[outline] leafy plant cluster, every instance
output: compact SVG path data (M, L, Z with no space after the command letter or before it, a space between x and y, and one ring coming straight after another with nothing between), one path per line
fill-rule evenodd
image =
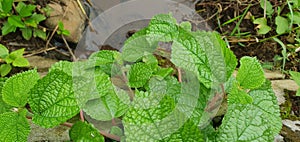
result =
M40 22L44 21L46 18L45 16L36 12L36 7L38 6L31 4L26 4L22 1L18 2L16 6L14 8L14 0L0 0L0 19L6 19L1 28L3 36L8 34L12 32L16 32L17 29L21 29L20 30L24 39L29 40L32 36L34 37L38 37L45 40L46 38L46 31L39 27Z
M287 0L286 2L281 5L283 6L278 6L276 10L275 23L275 30L277 35L271 37L276 41L276 42L280 44L283 50L282 51L282 56L284 57L277 57L276 60L283 60L283 69L288 58L290 56L295 56L296 53L300 51L299 44L300 46L300 34L299 30L300 20L300 1L298 0ZM253 23L259 25L257 26L258 30L258 34L264 35L268 33L272 30L272 28L269 24L273 22L272 15L273 17L275 11L270 1L266 0L261 0L260 5L265 11L266 16L265 17L261 17L254 19ZM288 42L292 43L293 44L288 44L287 46L278 38L277 37L284 34L288 34L287 38L286 38ZM286 8L286 6L289 12L283 12Z
M178 24L171 14L161 14L156 16L150 21L149 26L136 33L126 41L122 53L104 50L93 53L87 61L71 62L62 61L53 65L45 77L40 78L36 70L27 71L8 78L1 79L0 86L1 93L0 138L4 141L26 141L30 131L30 126L26 118L28 115L32 116L32 122L40 126L47 128L55 127L73 117L81 110L93 118L100 121L110 121L116 118L121 119L125 130L115 126L111 133L120 137L122 141L222 141L274 141L274 136L279 133L282 125L276 98L273 92L269 81L265 79L263 71L256 58L244 57L240 60L240 67L236 76L232 76L238 62L235 56L228 48L217 32L191 31L191 24L187 22ZM90 123L79 121L73 125L70 131L70 138L74 141L104 141L104 137ZM214 129L210 121L214 106L219 103L215 98L220 96L226 96L228 104L228 109L219 128ZM161 43L172 43L171 61L177 68L165 68L158 65L158 61L153 53L164 48L157 46ZM30 109L25 106L29 103Z
M0 63L4 62L4 63L0 65L0 73L1 77L3 77L7 75L12 69L12 66L17 67L24 67L29 66L29 64L28 60L23 57L24 50L25 50L24 48L16 50L10 53L9 54L9 50L6 47L1 44L0 45Z

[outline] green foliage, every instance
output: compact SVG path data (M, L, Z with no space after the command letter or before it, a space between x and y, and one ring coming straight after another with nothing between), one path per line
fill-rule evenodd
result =
M69 36L70 34L70 32L68 30L64 29L64 25L63 22L59 21L58 23L58 27L57 34L62 35Z
M287 19L281 16L277 16L275 19L275 24L277 25L276 32L279 34L283 34L289 31L290 30L289 28L289 24Z
M1 141L5 141L9 142L14 141L27 141L27 138L30 132L30 127L29 123L26 118L26 116L27 110L21 110L18 112L8 112L1 114L0 115L0 133Z
M48 128L53 127L68 120L78 113L81 108L91 118L102 121L109 121L120 117L125 130L116 127L112 133L121 136L121 141L225 141L272 141L281 129L281 120L276 98L271 88L270 82L265 79L262 68L256 58L244 57L240 60L241 66L236 77L232 76L237 64L237 60L234 54L229 50L219 34L215 32L191 31L191 25L187 22L178 24L171 14L161 14L154 17L148 26L135 34L126 41L122 53L103 50L92 54L88 60L73 63L64 61L56 63L45 77L31 84L26 88L30 88L28 99L21 99L20 94L14 95L13 93L18 92L20 88L11 88L12 91L7 91L5 96L12 96L16 98L5 97L4 102L24 109L27 100L33 114L33 123ZM104 141L104 139L94 127L85 122L76 122L70 130L70 138L74 141ZM216 109L222 100L222 96L226 94L225 89L228 94L228 110L219 128L213 129L210 119L215 116ZM4 118L0 118L0 125L9 125L13 122L15 127L23 124L17 115L21 114L22 121L27 125L25 121L25 110L13 112L6 112L1 114ZM154 55L159 49L166 55L170 55L172 63L177 66L173 68L158 66L159 60ZM24 77L24 81L28 82L29 76L35 76L36 71L27 71L5 81L2 92L12 81ZM171 42L171 53L157 45L161 42ZM25 128L18 133L26 138L29 130ZM1 137L8 133L0 131ZM12 136L14 141L21 138ZM5 123L9 119L13 120L9 123ZM27 90L21 87L26 93Z
M233 54L226 48L226 44L221 39L217 33L197 32L191 32L188 26L181 27L181 25L176 25L175 20L167 15L158 15L152 20L147 28L138 32L127 41L123 51L124 55L123 59L134 62L153 52L156 48L149 46L152 48L136 53L145 47L135 46L132 45L140 45L144 43L151 45L155 44L159 41L166 42L173 41L172 47L171 61L178 67L195 73L200 82L204 84L207 88L213 87L212 82L225 83L231 75L237 63ZM234 135L237 130L229 131L223 127L232 127L237 128L234 124L238 124L242 129L249 129L252 133L242 133L237 136L250 140L253 138L253 134L258 128L251 129L257 125L247 118L254 115L251 113L260 114L265 114L262 118L269 118L268 114L276 113L274 119L269 120L269 124L276 124L276 126L269 126L263 125L266 120L260 124L261 127L269 129L262 131L258 134L268 140L273 139L274 135L280 131L281 123L279 113L279 108L276 103L276 99L271 90L271 86L265 87L263 91L270 91L270 93L257 92L262 95L261 99L270 98L264 102L260 100L256 101L249 90L254 90L260 87L264 84L265 80L262 68L256 58L245 57L241 59L241 66L236 79L237 81L233 84L228 98L229 104L232 104L232 109L238 112L225 114L226 118L236 118L237 115L240 116L243 108L249 105L250 107L244 110L250 112L245 112L242 117L238 117L240 122L245 122L245 125L238 122L234 123L233 125L232 121L225 122L221 128L217 130L217 138L221 141L237 141L241 139L232 139L229 137L222 137L226 135ZM136 92L135 100L139 101L133 101L132 106L125 115L124 121L126 141L158 141L163 139L172 130L172 135L177 133L174 129L182 128L186 125L188 121L183 122L171 120L166 116L174 116L171 118L184 119L181 117L175 117L169 110L174 110L174 106L177 102L162 96L157 96L155 92L159 94L166 94L165 88L167 88L161 80L158 86L157 84L150 92ZM275 106L267 110L263 109L256 109L252 112L253 104L256 108L261 102L265 105ZM196 137L189 137L194 140L200 141L205 139L200 132L197 132ZM195 111L193 115L196 119L200 119L202 115L196 115L202 111ZM180 136L180 141L184 140L186 136ZM175 94L168 94L178 100ZM204 107L199 106L199 109L204 109ZM270 129L274 130L269 133ZM166 101L169 103L164 103Z
M258 18L253 21L254 24L258 24L258 27L256 28L260 29L258 31L259 34L264 34L262 35L269 33L267 32L271 31L271 27L267 25L267 19L262 17L260 18Z
M218 131L217 137L217 141L273 141L276 134L280 131L282 126L279 111L279 106L275 104L277 103L276 98L272 90L270 81L266 81L265 84L260 87L255 88L250 90L248 94L252 97L253 101L252 103L243 104L235 103L229 103L227 112Z
M27 40L31 39L32 35L34 37L38 37L45 40L46 38L46 32L42 30L38 27L39 23L45 20L46 18L43 14L38 14L34 11L36 10L36 5L28 4L23 3L25 2L18 2L18 3L14 10L13 9L13 0L2 0L0 4L0 18L2 19L7 18L2 27L2 34L3 36L8 34L12 32L16 32L17 28L19 28L22 33L23 38Z
M260 4L261 8L265 9L267 15L270 16L273 14L274 10L272 4L271 5L270 1L266 0L260 0Z
M143 87L148 81L151 77L153 72L153 68L150 66L144 63L139 63L132 65L130 69L128 74L129 84L130 87L135 88Z
M300 73L298 72L291 71L289 72L292 78L297 84L299 87L300 85ZM300 96L300 87L297 91L297 92L296 96Z
M12 106L19 107L23 107L26 105L29 94L30 89L36 84L37 80L39 80L39 75L36 70L32 70L30 71L24 72L13 76L8 79L2 89L2 96L4 101L8 104Z
M258 24L257 29L258 27L258 34L263 35L268 34L272 34L274 33L268 33L273 30L277 32L276 33L270 37L265 39L261 40L261 42L270 39L272 39L279 44L282 48L282 59L283 57L282 64L282 70L284 70L286 61L290 59L287 57L293 54L297 54L295 50L291 48L289 49L290 53L288 53L288 50L286 44L285 44L280 40L284 38L276 38L282 35L285 36L287 33L287 41L293 43L287 46L292 47L298 47L299 43L299 31L298 31L300 23L300 12L299 1L297 0L291 0L284 2L281 3L282 5L277 6L276 12L274 15L274 11L273 6L270 1L266 0L261 0L260 2L261 8L264 9L265 14L269 17L260 17L256 18L253 22L254 24ZM275 25L274 28L270 26L273 21ZM286 6L289 11L283 10L286 9ZM293 41L297 41L296 43Z
M260 64L256 58L247 57L243 57L240 61L241 65L238 71L236 78L237 80L240 84L242 88L249 89L257 88L263 84L265 80L264 76L264 72Z
M17 67L24 67L29 66L29 64L28 60L23 57L23 55L25 48L19 49L14 51L10 53L9 52L7 48L1 44L0 45L0 64L3 60L5 63L6 64L1 64L0 67L0 71L1 77L5 76L12 70L12 66Z
M28 102L31 107L33 113L34 113L32 121L37 124L46 128L53 127L73 117L79 112L79 108L75 99L72 84L72 78L66 74L60 71L54 71L51 72L46 76L37 82L33 89L30 91L30 95L28 99Z
M69 133L71 140L76 141L91 141L100 142L104 142L104 137L101 135L100 134L98 130L91 125L85 122L84 122L79 121L75 123L70 130Z
M12 106L9 105L4 102L2 96L2 91L3 85L4 85L6 80L8 79L6 78L0 78L0 114L5 113L3 112L8 112L11 108L12 110Z

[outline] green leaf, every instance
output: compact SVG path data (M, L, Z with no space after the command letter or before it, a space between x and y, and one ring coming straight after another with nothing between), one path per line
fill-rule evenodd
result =
M10 142L16 141L21 142L26 142L30 132L30 126L25 116L26 116L27 110L21 110L19 113L11 112L0 114L0 133L1 141Z
M26 21L25 19L24 24L28 27L32 27L37 28L37 24L38 25L35 21L34 19L30 18L26 18Z
M13 107L9 105L4 102L1 95L0 96L0 114L11 111L11 110Z
M30 40L32 36L32 29L28 27L20 29L22 32L22 36L25 38L23 39Z
M274 12L272 4L271 5L270 1L266 0L260 0L260 4L261 8L265 9L266 7L266 14L269 16L271 16L273 13Z
M266 83L258 89L249 91L249 95L253 98L253 103L249 104L229 104L227 113L226 114L222 121L222 124L218 130L217 139L216 141L274 141L274 137L280 132L282 125L280 114L279 106L277 104L277 100L272 90L270 81L266 81Z
M202 32L199 31L193 35L199 40L199 43L204 50L206 55L208 59L209 67L212 72L214 78L213 79L214 82L218 82L223 83L227 81L230 77L235 69L237 64L237 60L235 56L232 51L228 48L224 40L222 40L221 35L215 32Z
M0 96L2 96L2 89L5 83L8 78L2 78L1 76L0 81Z
M299 96L300 98L300 87L297 91L296 96Z
M158 44L158 41L151 36L153 35L148 35L147 30L148 29L143 29L139 31L135 33L135 34L125 41L124 47L122 49L122 53L121 55L123 60L131 62L134 62L143 57L143 56L154 52Z
M16 26L11 24L8 22L4 22L2 29L1 27L2 31L2 34L3 36L8 34L12 32L15 32L17 28Z
M11 15L13 16L8 17L8 23L15 26L15 27L24 28L25 28L25 25L21 19L21 17L16 15Z
M12 52L9 54L9 58L13 60L11 61L13 61L18 58L20 57L24 57L23 56L25 49L26 48L23 48L16 50Z
M288 32L290 30L289 27L289 23L287 19L281 16L277 16L275 19L275 23L277 26L276 30L277 34L282 34Z
M299 72L289 71L290 74L292 78L298 85L299 87L300 85L300 73Z
M15 1L11 0L2 0L0 3L0 7L1 5L0 9L2 9L0 11L2 11L5 13L10 13L12 9L13 5L13 2Z
M68 30L63 30L62 32L62 36L63 35L69 36L70 35L70 31Z
M253 102L253 98L247 94L244 90L242 90L238 87L238 83L236 82L234 82L231 90L229 95L228 96L228 103L233 104L248 104Z
M9 53L9 51L4 45L0 44L0 58L4 59Z
M149 108L144 108L146 107L144 103L145 102L138 101L134 101L133 104L134 107L129 108L129 109L124 118L123 121L125 131L126 141L157 141L162 139L169 134L168 130L170 130L172 126L172 125L177 126L176 121L169 121L167 122L163 121L163 117L164 119L174 108L174 103L170 97L164 97L160 102L158 105L152 106ZM148 100L151 101L156 101L154 100ZM174 132L176 131L178 130L174 130ZM147 102L150 103L151 105L151 102Z
M5 103L2 98L2 91L3 85L4 85L6 80L8 79L6 78L0 78L0 114L2 114L2 113L10 111L13 107Z
M258 32L260 34L267 34L271 29L272 28L267 25L267 19L262 17L263 18L258 18L253 21L254 24L258 24L257 28L259 29Z
M64 30L64 25L62 21L59 21L58 24L59 31L60 29L61 31Z
M37 28L37 26L40 22L45 20L47 18L43 15L34 13L30 18L26 18L26 20L24 22L26 25L32 27Z
M172 69L174 68L162 68L158 69L159 70L155 73L155 77L156 76L162 77L160 78L162 79L172 74L174 70Z
M115 59L119 56L119 52L115 51L107 50L101 50L97 52L94 52L94 53L90 55L89 59L90 61L94 61L95 62L95 66L99 66L103 65L110 64L110 65L115 62Z
M113 70L117 64L121 64L123 63L119 63L120 55L120 53L116 51L106 50L101 50L100 51L92 53L89 58L89 62L90 62L101 69L104 72L109 75L112 75Z
M87 63L82 62L80 66L80 64L75 64L73 70L73 80L75 95L79 105L82 109L89 100L92 100L97 99L103 96L111 94L111 93L114 89L111 81L110 80L109 76L99 69L93 69L95 68L88 69L86 68L86 64L91 62L85 62Z
M65 61L61 61L57 62L51 66L51 69L50 67L49 72L56 71L54 70L59 70L65 73L70 76L74 75L73 74L73 71L72 73L74 63L73 62Z
M153 55L151 54L147 54L149 55L145 55L142 59L142 61L148 65L152 68L153 72L156 72L158 68L158 62L157 58Z
M23 57L20 57L16 58L13 62L13 66L18 67L26 67L30 65L28 60L25 58Z
M85 141L104 142L104 137L100 134L98 130L91 125L85 122L77 121L72 127L69 132L69 135L72 141L84 142Z
M300 4L300 1L298 0L292 0L293 6L293 8L299 8Z
M167 42L172 41L172 40L177 38L179 33L178 27L176 19L171 15L173 14L159 14L157 15L156 15L152 18L148 27L148 31L147 31L150 35L152 39L153 37L156 41L157 40L164 42ZM183 29L187 27L183 26L184 27Z
M0 71L1 77L6 76L12 69L12 68L10 64L2 64L0 67Z
M137 63L133 65L132 65L130 69L128 74L129 86L133 88L137 88L142 87L148 82L152 75L153 71L153 69L148 65L144 63Z
M246 89L254 89L261 86L265 81L264 72L260 64L256 58L246 56L242 58L241 57L240 63L241 65L238 71L236 78L237 80L240 84L240 86Z
M125 105L130 102L128 94L126 93L119 94L119 96L116 95L115 92L111 92L111 93L101 97L101 98L88 101L83 108L84 111L93 118L97 120L106 121L108 121L121 116L127 111L128 105ZM123 99L118 98L120 97L126 97L127 102L123 102Z
M38 37L44 40L48 39L47 38L46 32L42 30L38 29L34 29L33 35L34 37Z
M110 133L114 135L120 136L120 137L124 135L123 132L123 131L120 127L116 126L112 126L110 130Z
M58 24L58 29L57 33L60 34L68 36L70 35L70 32L68 30L64 29L64 25L63 22L59 21Z
M293 14L293 17L291 13L287 13L287 16L290 21L293 21L293 24L298 24L299 26L300 22L300 12L296 12L296 10Z
M25 72L19 73L9 78L4 85L2 90L2 94L3 100L8 104L17 107L22 107L26 105L29 94L30 89L34 87L34 86L37 82L38 79L39 81L39 75L37 72L37 70L31 70Z
M173 133L169 136L160 141L164 142L168 141L185 142L195 142L195 141L199 142L203 142L205 141L204 138L197 125L195 125L192 121L188 121L177 131Z
M197 76L201 83L205 84L206 87L210 87L212 80L212 75L210 67L208 65L208 60L206 55L202 48L201 48L199 44L199 40L189 33L183 30L182 30L179 35L179 39L173 42L172 49L171 60L173 64L180 68L181 68L186 71L190 71L197 75Z
M45 20L46 18L44 15L35 13L31 15L33 16L29 17L34 20L36 23L37 24L41 23L40 22Z
M180 26L184 29L188 31L191 31L192 27L191 23L186 21L185 21L181 23L180 22Z
M27 6L25 3L21 2L20 1L16 7L16 10L21 17L27 17L32 15L33 10L35 10L36 6L34 5L28 4Z
M76 115L79 111L79 107L78 107L76 99L75 99L72 85L73 85L72 77L63 72L58 70L52 71L43 78L37 82L33 89L31 89L30 95L28 101L34 115L33 116L32 120L34 123L46 128L53 127L71 118Z

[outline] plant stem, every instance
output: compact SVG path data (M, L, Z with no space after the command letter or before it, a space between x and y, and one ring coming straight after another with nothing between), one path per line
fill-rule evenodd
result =
M85 121L82 109L80 111L80 118L83 123Z

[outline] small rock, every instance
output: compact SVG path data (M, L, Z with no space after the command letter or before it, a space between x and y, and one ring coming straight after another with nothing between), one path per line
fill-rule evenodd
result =
M296 131L300 132L300 121L293 121L286 119L287 120L282 120L283 125L287 126L288 127L293 131L296 132Z
M279 71L274 71L266 70L265 68L264 73L265 71L265 76L266 78L271 80L278 79L284 79L285 77L286 76Z
M273 80L271 81L273 90L277 98L278 103L279 105L283 104L286 101L284 96L285 94L284 90L295 91L297 91L298 87L298 86L295 81L291 80Z
M31 67L35 67L42 70L47 69L49 69L54 63L58 62L57 60L46 58L39 56L31 56L26 59L29 61Z
M300 138L300 121L295 121L287 120L287 119L282 121L283 125L282 129L280 133L283 136L285 141L288 142L299 142Z
M52 128L43 128L32 123L32 121L28 121L30 122L31 131L29 136L28 139L29 142L44 141L59 142L64 141L68 141L70 140L69 135L69 128L65 126L59 126Z
M85 27L85 16L82 12L77 2L78 1L70 0L60 0L60 2L56 2L53 0L49 5L49 7L53 9L53 10L50 15L47 19L45 23L47 27L54 29L57 25L60 20L64 23L64 28L70 31L70 36L65 36L66 40L70 42L77 43L81 37L84 29ZM64 3L62 4L59 3Z
M31 57L27 57L28 62L29 60L30 66L31 67L36 68L38 69L38 73L42 76L45 76L47 74L48 70L51 66L57 62L58 62L57 60L46 58L39 56L29 56Z
M276 135L278 136L275 136L274 142L284 142L284 137L280 135Z
M278 86L280 88L285 89L289 91L297 91L299 87L294 80L284 79L286 80L272 80L271 83L272 81L272 86Z
M274 71L266 70L265 68L264 72L265 78L269 79L270 80L280 79L284 79L285 77L286 76L279 71ZM233 74L236 78L236 76L238 71L236 69Z
M286 100L284 96L285 94L284 90L281 88L275 85L272 85L272 87L278 102L278 106L279 105L283 104Z

